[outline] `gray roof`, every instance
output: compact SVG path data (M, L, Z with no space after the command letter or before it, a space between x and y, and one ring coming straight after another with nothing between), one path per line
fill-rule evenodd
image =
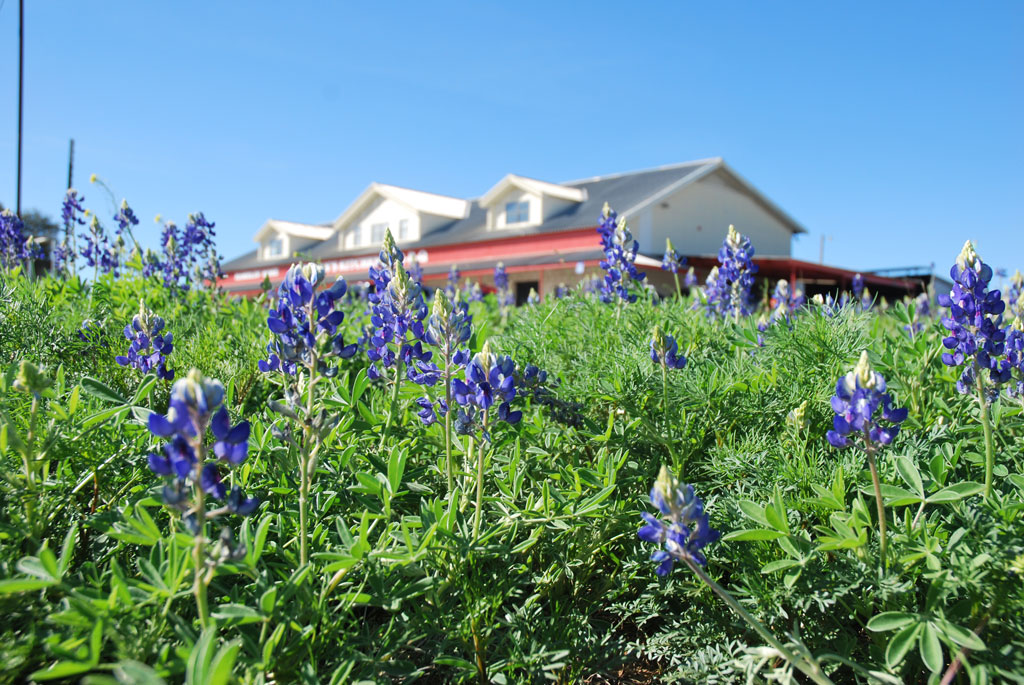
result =
M563 211L539 225L522 228L502 228L499 234L488 230L486 224L486 210L480 206L477 199L472 200L468 216L441 226L424 235L419 241L399 243L402 250L457 243L468 243L503 237L515 237L592 227L596 227L605 202L624 215L692 175L697 176L718 168L728 169L719 157L653 169L599 177L560 184L569 187L586 189L588 198L581 202L572 204ZM338 248L337 236L333 236L307 250L304 254L313 261L345 256L365 255L374 249L369 246L343 250ZM292 258L264 261L258 258L257 249L224 264L223 268L228 271L290 263ZM804 232L800 226L783 215L795 232Z

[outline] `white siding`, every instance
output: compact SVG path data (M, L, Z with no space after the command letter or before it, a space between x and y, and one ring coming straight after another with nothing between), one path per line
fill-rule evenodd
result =
M340 249L371 248L376 248L380 245L372 240L372 225L382 223L387 224L397 242L399 222L404 219L408 220L409 224L407 241L419 240L420 234L420 217L415 211L400 203L387 199L379 199L346 226L341 227L339 235L339 245ZM360 243L355 243L356 233L359 233Z
M647 208L631 220L631 225L643 251L659 254L664 250L666 238L671 238L675 249L681 254L716 255L731 223L742 234L749 237L758 256L791 256L792 233L786 226L747 193L719 173L714 173ZM646 229L643 213L650 214L650 231Z
M495 201L488 212L489 224L492 228L499 230L508 227L520 227L541 224L541 200L540 196L522 191L516 188L512 188ZM514 202L524 202L529 201L529 221L512 224L508 224L506 220L506 204Z

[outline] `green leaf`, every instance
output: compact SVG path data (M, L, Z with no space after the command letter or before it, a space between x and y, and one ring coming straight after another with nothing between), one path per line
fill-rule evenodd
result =
M938 634L931 624L925 624L919 638L919 650L922 660L928 669L933 673L937 672L941 669L943 664L942 649Z
M883 612L872 617L867 624L867 628L874 632L882 632L901 629L919 620L917 614L902 612Z
M80 385L85 392L107 402L122 405L126 405L130 403L114 390L97 379L90 377L86 377L81 380Z
M742 512L749 518L756 522L765 526L769 525L763 507L751 501L745 500L741 500L738 505Z
M923 500L923 496L920 496L900 487L881 483L880 488L885 503L889 506L905 506L914 504L918 504Z
M223 646L218 652L214 658L207 673L209 677L205 682L211 685L227 685L231 677L232 672L241 644L241 640L236 639Z
M790 531L785 509L780 490L776 488L773 494L772 500L765 509L765 515L768 522L772 527L788 535Z
M922 497L924 496L924 488L920 473L915 463L908 456L898 456L895 460L897 469L903 479L914 492Z
M896 634L890 641L886 650L886 662L890 669L895 670L898 665L902 662L905 656L913 645L922 626L919 622L906 627Z
M212 616L235 625L242 625L259 622L263 621L263 616L256 610L248 606L237 604L226 604L218 607L216 611L212 612Z
M93 668L92 664L88 663L69 661L58 661L47 668L36 671L29 676L29 680L44 681L69 678L87 672Z
M946 637L956 644L974 651L982 651L986 649L984 642L973 632L950 622L944 619L936 619L940 629Z
M759 540L773 540L784 536L784 534L776 530L762 529L745 529L747 530L734 531L724 536L722 540L754 541Z
M771 562L762 567L761 572L763 574L767 574L791 568L795 566L799 566L800 562L790 559L785 559Z
M23 592L33 591L52 586L58 584L53 580L31 578L13 578L15 579L0 580L0 595L13 594Z
M979 493L984 490L983 484L975 482L968 481L948 486L931 495L927 499L928 503L956 501Z

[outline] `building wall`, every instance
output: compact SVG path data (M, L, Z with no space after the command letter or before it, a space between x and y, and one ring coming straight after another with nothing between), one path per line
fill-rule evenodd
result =
M666 238L671 238L675 248L680 254L709 255L718 253L731 223L740 233L749 237L758 256L791 256L792 233L782 223L745 193L733 187L727 178L716 172L688 186L644 211L649 213L650 229L647 230L642 212L635 220L638 225L634 233L640 242L641 250L659 253L664 250Z
M397 242L402 242L399 238L399 222L404 219L409 220L409 233L406 241L418 240L420 233L420 217L416 212L404 205L389 199L379 199L350 223L339 237L339 246L343 249L351 249L359 247L375 248L379 245L372 240L372 225L379 223L385 223L390 229ZM356 227L359 227L360 242L355 242Z
M489 225L496 230L500 230L508 226L506 219L506 203L517 202L529 201L529 221L524 223L517 223L510 226L520 226L533 225L541 223L541 198L537 195L512 188L498 198L490 208L489 213Z

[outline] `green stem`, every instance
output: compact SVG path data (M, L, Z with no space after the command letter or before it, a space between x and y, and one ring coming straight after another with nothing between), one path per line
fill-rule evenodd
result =
M397 413L400 386L404 369L404 363L401 354L401 343L399 346L399 355L396 366L396 374L393 387L390 408L381 436L379 449L383 449L386 437L390 430L394 418Z
M308 502L311 476L310 471L310 462L314 440L312 423L313 417L314 390L318 358L315 349L311 356L311 361L308 368L309 374L309 379L307 391L307 404L304 430L306 434L306 438L302 453L299 458L300 476L299 512L300 516L300 565L308 564Z
M36 457L35 449L39 400L33 393L30 413L29 428L26 451L23 456L23 463L29 496L25 498L26 522L29 528L31 536L35 537L35 525L34 502L36 497L35 493L35 465L34 461Z
M886 518L878 473L874 455L875 451L875 447L869 443L865 447L874 487L877 511L879 522L880 548L880 555L882 559L884 568L888 569L886 524Z
M689 568L764 639L778 651L793 666L802 672L815 682L821 685L834 685L832 681L822 672L818 664L796 656L780 641L757 619L751 614L726 590L708 576L701 567L689 559L685 560Z
M680 300L682 299L680 282L679 280L678 273L674 272L673 274L675 282L676 291L677 299Z
M476 492L476 509L474 521L474 541L478 538L482 518L483 498L484 465L486 440L482 437L480 441L478 456ZM488 413L484 411L482 424L485 434L488 426Z
M985 473L984 496L987 500L991 495L993 484L994 454L993 438L989 408L985 395L984 381L981 370L976 367L975 371L978 400L980 404L981 420L984 434L985 450Z
M205 534L206 512L205 493L201 487L197 485L194 489L196 504L194 514L199 528L193 539L193 591L196 601L201 627L205 629L210 622L207 593L207 584L204 579L205 573ZM205 460L205 450L202 437L204 432L200 432L194 444L195 453L199 455L196 463L194 479L196 484L201 482L202 471Z
M450 361L446 358L445 367L445 399L446 405L444 430L445 438L446 460L446 469L448 492L450 498L454 487L453 483L454 473L452 453L452 440L451 436L452 426L451 416L452 412L451 383L451 374Z

